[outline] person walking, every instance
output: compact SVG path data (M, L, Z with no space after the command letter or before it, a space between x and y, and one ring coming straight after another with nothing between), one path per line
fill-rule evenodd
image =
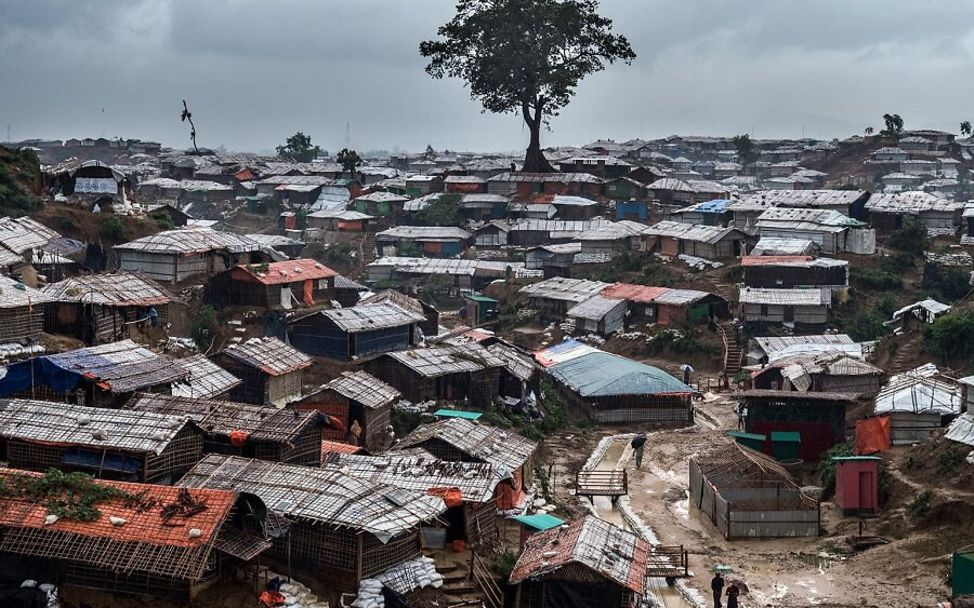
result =
M721 598L725 582L720 572L717 570L711 582L711 587L713 594L714 608L722 608Z
M689 385L691 378L691 374L695 369L688 363L684 363L681 367L683 371L683 380L684 384Z
M151 327L158 327L159 315L158 310L154 307L150 307L148 314Z
M636 468L640 470L643 457L645 444L647 440L645 433L639 433L631 440L631 447L633 448L636 462Z
M740 590L735 582L731 582L726 591L727 601L727 608L738 608L738 597L740 594Z
M746 426L746 418L748 413L748 409L745 403L739 404L737 413L738 415L738 430L744 430Z

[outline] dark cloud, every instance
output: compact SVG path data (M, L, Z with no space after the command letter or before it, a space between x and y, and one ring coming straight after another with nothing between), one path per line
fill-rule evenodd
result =
M525 143L518 117L483 115L459 81L433 81L425 75L416 46L452 14L450 0L205 0L98 0L0 0L0 123L10 122L15 137L138 136L183 146L188 136L178 118L181 98L190 100L203 144L241 149L269 148L300 128L330 150L344 145L347 122L352 144L362 148L392 147L515 150ZM974 3L937 4L876 0L797 2L778 0L721 2L713 0L603 0L603 9L640 55L632 67L616 66L583 82L573 103L553 123L548 143L579 143L599 137L650 137L675 133L753 133L759 136L843 136L877 124L883 112L899 112L911 127L953 128L969 114L970 78L974 61Z

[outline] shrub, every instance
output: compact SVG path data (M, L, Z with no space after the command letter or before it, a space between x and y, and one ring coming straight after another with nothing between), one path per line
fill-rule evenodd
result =
M518 558L518 552L508 550L499 555L493 566L495 572L505 584L508 583L511 574Z
M932 494L929 490L921 490L908 505L908 511L912 519L920 519L929 511Z
M462 223L460 217L458 200L454 197L450 195L441 195L416 214L416 222L421 225L430 226L458 226Z
M190 334L199 350L206 353L210 348L218 332L218 325L216 311L212 306L204 305L203 306L192 309L190 313Z
M119 218L113 215L109 215L102 218L100 230L103 237L114 242L120 242L124 240L125 234L125 230L124 226Z
M922 284L923 288L928 291L930 297L945 302L953 302L964 297L971 289L969 274L957 268L936 268L925 274Z
M937 469L939 473L945 476L952 476L958 465L964 461L965 455L954 443L948 442L947 448L938 456L937 463Z
M850 271L850 282L852 286L874 291L882 291L897 290L902 287L902 277L896 273L879 270L875 270L853 267Z
M926 227L916 219L911 216L907 216L903 223L902 227L890 234L888 241L889 246L904 252L920 255L927 249L929 239Z
M820 484L822 488L822 499L831 497L835 491L835 463L831 458L845 456L849 456L853 454L852 444L846 443L842 443L834 446L827 451L820 459L818 465L817 472L820 478Z
M969 359L974 357L974 310L961 313L944 315L940 317L927 329L925 345L929 351L945 359Z

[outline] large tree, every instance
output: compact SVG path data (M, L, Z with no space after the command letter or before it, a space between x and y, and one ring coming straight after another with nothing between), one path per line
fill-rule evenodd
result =
M736 148L738 162L743 166L747 167L757 161L760 156L760 151L756 149L753 141L748 134L744 134L733 137L732 142Z
M285 144L276 147L279 156L296 162L310 162L316 159L324 151L318 146L313 144L310 136L299 131L292 136L287 138Z
M541 152L540 128L568 104L582 78L589 74L603 70L606 64L620 60L628 64L636 57L626 38L612 33L612 21L598 14L598 0L458 0L455 17L438 29L438 39L420 43L420 54L430 60L425 70L436 79L450 76L464 79L469 87L471 96L482 103L484 110L496 113L520 112L530 132L530 142L525 155L524 172L547 172L554 171Z
M356 151L344 147L336 156L336 160L343 168L347 172L354 178L354 174L358 166L362 164L363 160Z
M904 122L899 114L890 114L888 113L883 115L883 117L885 128L882 133L885 137L896 138L902 133L904 126Z

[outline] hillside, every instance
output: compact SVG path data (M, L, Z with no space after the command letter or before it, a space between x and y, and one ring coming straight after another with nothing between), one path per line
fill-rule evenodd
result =
M0 216L19 216L27 214L38 207L42 184L42 177L38 157L30 150L13 150L0 145Z

